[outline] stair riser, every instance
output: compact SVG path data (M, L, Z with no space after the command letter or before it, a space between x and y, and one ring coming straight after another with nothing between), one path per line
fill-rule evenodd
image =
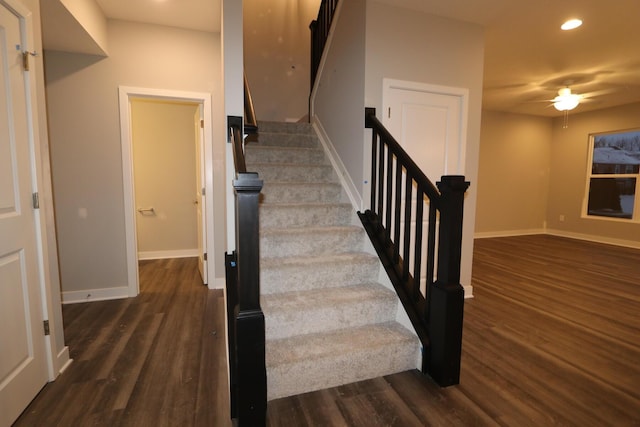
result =
M266 339L279 339L297 335L330 331L345 328L355 327L373 323L379 323L394 320L396 308L396 301L393 297L389 298L381 298L380 297L353 302L341 302L328 306L320 301L312 308L302 311L294 308L286 309L280 309L276 307L271 307L267 304L261 304L265 315L265 333ZM336 289L337 293L341 289ZM355 310L357 314L353 315Z
M336 178L334 174L333 169L329 166L282 164L275 165L265 164L250 164L246 166L249 171L258 172L261 179L266 182L305 182L309 183L318 182L335 182Z
M316 149L284 149L273 147L272 148L247 146L245 153L246 164L259 163L291 163L314 164L320 165L327 164L324 151Z
M319 184L312 183L304 184L273 184L265 183L262 191L261 202L266 204L279 203L307 203L326 202L330 203L340 201L342 193L341 187L337 184L329 184L331 183Z
M319 144L316 136L314 135L286 134L288 133L264 133L260 133L258 144L262 146L289 147L312 148L318 148Z
M370 349L356 349L350 354L344 354L318 359L305 360L284 366L269 367L267 379L268 400L334 387L362 380L384 376L416 368L417 347L414 341L406 341L385 347Z
M316 233L276 234L263 235L260 240L260 250L261 256L278 257L305 256L309 256L313 255L317 256L356 251L362 249L363 239L363 234L359 231L353 231L337 232L328 231Z
M279 122L263 121L259 121L258 125L260 133L288 133L310 135L314 135L314 131L312 125L308 123L304 122L300 123L294 123L286 122L288 123Z
M354 285L359 283L376 281L378 273L378 262L376 258L371 258L352 262L334 263L330 265L323 263L308 265L290 265L268 268L261 267L260 278L262 295L282 292L299 291L322 288L330 288Z
M321 204L316 206L302 205L280 206L262 206L260 209L260 228L285 228L331 226L350 225L352 218L352 209L350 205L333 205Z

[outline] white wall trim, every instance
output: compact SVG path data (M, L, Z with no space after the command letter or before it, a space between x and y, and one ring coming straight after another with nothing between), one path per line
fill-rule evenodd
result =
M355 210L358 211L362 209L363 201L358 192L355 184L351 178L345 166L325 130L317 116L312 116L312 124L320 141L322 146L339 178L340 182Z
M61 374L71 365L74 360L70 358L69 349L66 345L58 354L56 360L57 373L56 377Z
M171 258L179 258L198 257L199 253L197 248L192 249L169 250L161 251L142 251L138 252L138 260L168 259Z
M62 304L68 304L90 302L126 298L130 297L129 292L129 286L120 286L120 287L96 289L92 289L63 292L62 295Z
M548 229L545 233L550 235L569 238L593 242L637 249L640 249L640 242L622 239L613 238L602 236L591 235L560 230Z
M474 238L479 239L487 238L510 237L529 235L543 234L580 240L617 246L640 249L640 242L631 240L611 238L609 237L585 234L553 229L528 229L524 230L515 230L495 232L485 232L475 233Z
M131 98L145 98L198 103L202 105L204 120L204 145L205 173L206 245L207 251L212 251L214 247L213 212L213 160L212 101L210 93L119 86L119 98L124 195L127 269L127 281L128 295L133 297L139 294L139 278L137 252L137 237L136 233L133 170L133 157L131 135L131 115L130 106ZM210 261L207 265L207 278L209 283L214 281L215 275L215 263Z
M464 292L464 298L466 299L470 299L474 298L473 291L473 286L471 285L463 285L465 284L462 285Z
M226 278L222 277L223 278L215 278L215 281L208 284L208 288L211 289L220 289L225 290L226 288Z
M528 235L545 234L546 230L542 228L538 229L531 229L511 230L491 232L476 232L474 235L474 239L490 238L505 237Z

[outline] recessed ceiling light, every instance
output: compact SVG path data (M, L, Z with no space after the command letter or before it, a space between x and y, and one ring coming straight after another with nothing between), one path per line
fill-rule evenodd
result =
M582 24L582 20L578 19L570 19L562 24L561 27L562 30L571 30L580 27Z

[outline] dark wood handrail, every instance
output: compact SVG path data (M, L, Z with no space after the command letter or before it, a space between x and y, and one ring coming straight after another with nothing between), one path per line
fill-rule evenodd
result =
M436 187L407 153L377 118L375 115L375 110L370 109L366 109L365 118L365 128L375 129L381 139L384 140L398 160L409 173L414 176L416 181L424 188L428 198L436 203L438 202L440 195Z
M370 209L358 214L424 348L422 368L442 387L459 383L464 297L464 291L460 283L460 271L464 194L469 184L462 175L442 176L436 187L375 116L375 109L366 108L365 113L365 127L372 130L372 145L371 160L372 168ZM423 271L426 271L426 285L422 288L420 280ZM427 210L427 230L423 230L425 206ZM423 236L426 232L426 253L423 253ZM413 231L410 223L416 223Z
M233 182L235 202L236 249L230 254L226 254L226 273L230 386L231 417L237 420L237 426L263 426L266 422L266 402L267 394L265 352L265 323L260 304L259 231L259 196L264 183L255 172L247 172L244 151L244 140L243 121L241 117L228 117L228 131L234 157L235 178Z
M232 149L234 162L234 168L236 177L240 174L246 172L246 164L244 152L244 146L243 127L242 118L230 116L228 120L229 141L232 145Z
M245 121L244 126L244 132L249 135L257 134L258 130L258 125L254 105L250 88L247 78L245 73L244 78L244 117Z
M311 65L310 69L311 73L311 83L310 88L313 89L317 73L319 67L326 42L327 41L336 8L339 0L322 0L316 20L312 21L309 26L311 33Z

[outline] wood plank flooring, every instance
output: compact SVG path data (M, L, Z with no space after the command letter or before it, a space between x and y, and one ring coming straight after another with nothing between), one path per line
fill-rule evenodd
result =
M196 257L140 262L140 295L135 298L63 306L65 337L74 362L56 381L47 385L14 425L21 426L230 426L227 402L226 346L224 334L224 304L222 291L209 291L202 283L198 274Z
M473 280L475 299L466 300L461 385L442 389L416 370L269 402L268 426L282 426L640 426L640 251L550 236L525 236L475 240ZM229 426L224 330L224 305L221 291L209 291L198 283L196 260L171 260L141 264L141 295L134 299L64 306L66 339L75 362L56 382L47 386L18 421L16 426Z

